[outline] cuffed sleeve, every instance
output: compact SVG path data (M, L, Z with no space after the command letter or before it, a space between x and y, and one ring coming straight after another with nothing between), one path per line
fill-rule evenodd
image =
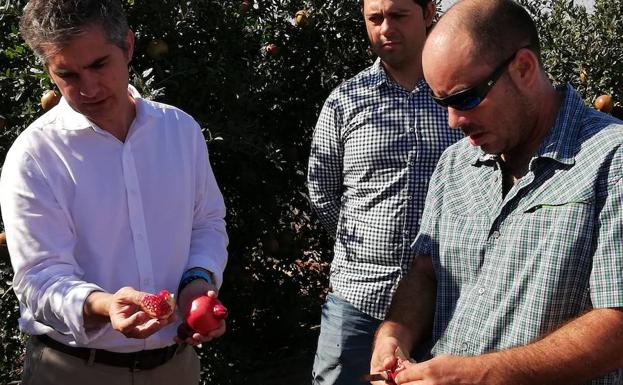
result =
M197 174L196 197L194 214L191 237L190 253L186 270L195 267L201 267L212 272L218 288L223 284L223 274L228 258L227 252L228 238L226 231L225 217L226 211L223 198L218 186L209 161L209 157L205 141L198 127L197 129L198 134L197 145Z

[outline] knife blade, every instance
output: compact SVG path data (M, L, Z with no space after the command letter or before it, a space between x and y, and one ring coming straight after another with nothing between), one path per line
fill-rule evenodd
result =
M362 375L361 377L361 381L365 382L378 381L385 381L391 384L393 381L389 375L388 372L390 371L386 371L382 372Z
M407 361L412 363L416 361L409 357L399 348L401 347L397 347L394 354L395 357L402 361Z
M379 373L369 374L362 375L361 379L363 382L380 381L387 381L388 379L387 375L383 372Z

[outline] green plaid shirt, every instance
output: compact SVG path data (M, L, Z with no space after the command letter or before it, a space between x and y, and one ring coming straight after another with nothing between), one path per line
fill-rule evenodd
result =
M499 156L486 154L463 139L444 152L431 180L420 232L414 244L415 254L432 256L438 282L434 334L436 341L432 354L475 355L527 344L592 308L623 307L623 145L623 122L586 107L571 85L566 87L564 100L554 126L530 162L528 173L503 197ZM589 384L623 384L623 371L618 370Z

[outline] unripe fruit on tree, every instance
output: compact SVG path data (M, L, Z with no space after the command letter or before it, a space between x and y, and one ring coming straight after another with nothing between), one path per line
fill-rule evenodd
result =
M594 103L594 107L598 110L606 113L610 113L612 111L613 105L613 101L610 95L602 95L598 97L597 97Z
M154 60L161 60L165 58L168 54L169 50L168 45L164 40L160 39L154 39L147 44L146 51L147 56Z
M240 12L243 14L247 13L251 6L251 2L248 0L243 0L241 3L240 8Z
M294 19L296 27L297 26L303 28L309 25L308 13L304 10L299 10L295 15Z
M581 66L579 73L579 80L584 83L585 82L587 81L587 74L585 70Z
M265 46L265 49L267 53L267 54L274 57L275 56L279 53L280 49L277 45L273 43L270 43Z
M228 314L227 310L218 299L207 295L203 295L194 299L186 315L186 323L196 332L202 335L206 335L211 331L219 329L226 318Z
M59 95L53 90L49 90L45 92L40 101L42 107L44 111L46 111L50 109L59 103L60 99L60 95Z
M0 260L3 260L8 262L10 261L10 257L6 244L6 237L4 232L0 233Z

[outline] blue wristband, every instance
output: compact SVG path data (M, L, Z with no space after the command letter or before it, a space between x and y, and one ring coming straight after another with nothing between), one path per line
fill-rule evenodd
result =
M181 290L194 280L198 279L202 279L211 285L215 285L214 279L212 277L211 273L203 270L188 270L181 277L179 286L178 291L178 295L181 291Z

